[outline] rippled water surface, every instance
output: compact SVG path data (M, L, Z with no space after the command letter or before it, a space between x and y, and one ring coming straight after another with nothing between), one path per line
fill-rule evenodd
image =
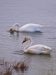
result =
M23 60L21 61L26 60L28 62L29 68L26 73L21 74L24 75L56 75L56 0L0 0L0 58L3 58L8 61L19 61ZM51 57L47 56L33 55L24 55L26 54L21 55L17 54L13 54L14 51L18 51L23 49L22 42L22 41L25 36L28 36L32 38L32 45L37 44L44 44L50 46L52 49ZM27 23L35 23L40 24L44 26L42 30L42 33L21 33L12 35L9 33L7 31L11 25L16 24L14 23L19 23L19 26L22 26Z

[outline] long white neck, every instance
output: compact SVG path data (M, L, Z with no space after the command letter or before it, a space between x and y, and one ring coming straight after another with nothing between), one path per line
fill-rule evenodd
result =
M16 24L14 26L13 24L13 29L17 31L19 31L19 26L20 25Z

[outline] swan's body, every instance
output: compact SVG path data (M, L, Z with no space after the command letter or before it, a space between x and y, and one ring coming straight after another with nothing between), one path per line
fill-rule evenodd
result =
M24 53L37 54L50 54L50 53L52 49L49 47L45 45L39 44L31 46L24 50Z
M19 28L19 26L20 25L16 24L10 28L15 32L41 32L41 29L42 25L30 23L28 24L26 24Z
M18 31L23 32L21 31L26 32L32 32L41 31L41 29L40 29L42 26L38 24L28 23L30 24L26 24L18 29L20 30Z
M52 49L49 47L45 45L39 44L31 46L27 46L31 44L31 39L29 37L25 37L23 41L23 44L25 44L24 48L23 52L24 50L24 53L37 54L50 54Z

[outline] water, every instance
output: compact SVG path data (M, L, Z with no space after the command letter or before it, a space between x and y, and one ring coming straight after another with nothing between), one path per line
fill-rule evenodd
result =
M8 61L17 61L29 59L27 60L31 62L28 63L28 65L30 65L28 70L25 74L24 72L24 75L56 75L56 0L0 0L0 58L3 58ZM32 45L37 44L44 44L50 46L53 50L51 54L51 57L41 56L35 55L37 56L21 55L17 54L13 54L14 51L18 51L22 49L23 49L22 46L22 44L21 43L24 37L24 36L28 36L32 38ZM42 34L34 33L19 33L19 35L15 34L16 35L12 35L9 33L7 31L11 25L16 24L14 23L19 23L20 26L22 26L27 23L35 23L39 24L44 25L44 27L42 31L43 32Z

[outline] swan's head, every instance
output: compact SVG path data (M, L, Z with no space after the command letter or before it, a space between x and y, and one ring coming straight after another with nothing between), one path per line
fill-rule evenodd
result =
M13 25L9 30L10 33L19 32L19 24L17 23Z
M22 43L24 50L28 48L31 44L31 39L29 37L25 37L22 42Z
M31 39L29 37L25 37L22 42L22 44L27 42L30 41L31 43Z
M10 27L9 32L12 34L14 34L14 30L11 28Z

